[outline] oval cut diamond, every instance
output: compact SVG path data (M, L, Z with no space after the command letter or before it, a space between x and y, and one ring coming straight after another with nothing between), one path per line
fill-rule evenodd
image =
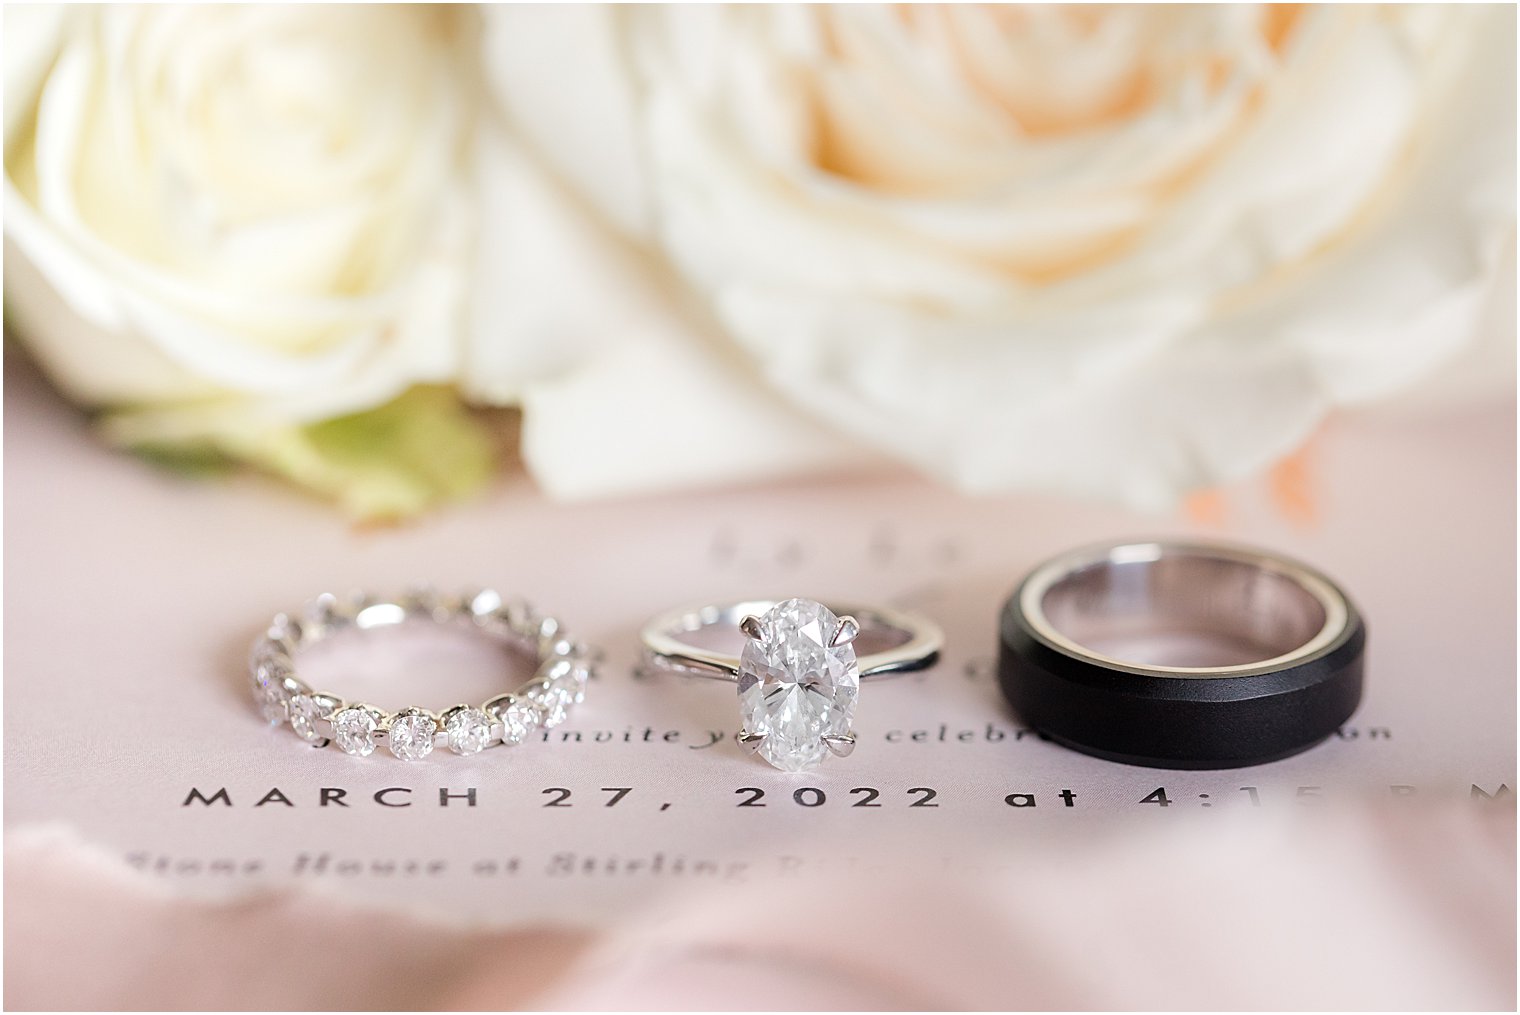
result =
M759 618L758 637L747 638L741 657L738 692L745 734L760 738L756 752L780 770L797 772L817 766L828 751L825 738L849 736L859 690L859 673L855 650L850 643L833 644L840 631L840 619L822 604L804 599L790 599L776 605Z

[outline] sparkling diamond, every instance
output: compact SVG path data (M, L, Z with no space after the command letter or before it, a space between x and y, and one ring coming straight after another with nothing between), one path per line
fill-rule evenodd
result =
M420 761L433 750L433 739L438 724L431 716L419 710L409 710L400 714L391 721L388 736L391 750L396 757L409 761Z
M545 729L553 729L565 720L570 712L570 705L575 704L576 687L563 679L545 676L531 683L523 693L524 697L538 707L538 716Z
M290 654L285 644L267 636L263 636L256 640L251 647L249 657L250 670L255 671L273 668L288 670L290 666Z
M335 713L331 719L336 741L341 749L351 755L361 757L370 755L376 749L375 734L379 726L378 717L369 710L358 707L348 707Z
M287 717L287 700L288 696L283 687L283 670L275 664L268 662L263 662L256 665L251 672L251 681L254 700L262 715L270 725L278 725L284 722Z
M266 658L255 665L252 669L252 678L256 686L262 689L272 684L279 684L287 677L291 676L291 668L287 660L283 658Z
M272 726L281 724L287 719L287 702L283 691L278 684L266 684L257 688L255 692L255 700L264 719Z
M803 598L780 602L760 618L760 637L747 639L741 657L738 693L745 732L763 737L756 752L779 770L794 772L816 767L828 752L824 737L850 734L858 694L859 672L853 644L830 645L840 627L839 619L823 605Z
M525 690L524 696L537 707L541 715L541 723L546 728L552 728L566 720L570 706L583 702L589 673L589 665L578 659L558 658L552 660L541 669L539 678Z
M314 743L325 743L326 739L317 727L317 720L325 716L327 709L312 696L307 694L299 694L290 698L287 707L287 714L294 732L304 740Z
M489 589L482 589L466 598L466 607L473 618L478 622L483 622L500 610L503 604L502 598L496 591Z
M502 739L505 744L514 745L522 743L534 730L539 725L540 715L539 709L530 701L514 698L498 711L503 726Z
M590 676L590 666L580 659L567 658L556 661L551 667L547 675L563 694L567 695L571 704L579 704L584 701L586 689Z
M456 754L469 755L477 753L489 745L491 738L491 721L484 711L474 708L465 708L452 713L447 719L445 725L448 745Z

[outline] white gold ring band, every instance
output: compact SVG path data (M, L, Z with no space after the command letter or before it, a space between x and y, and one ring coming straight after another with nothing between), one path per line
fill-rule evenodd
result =
M522 600L506 600L489 588L453 597L422 590L389 600L357 595L343 599L327 593L316 597L300 615L278 614L253 645L248 663L254 701L271 726L288 725L301 740L318 747L333 742L351 756L369 756L382 740L396 757L409 761L423 760L441 742L458 755L471 755L491 746L519 744L539 728L551 728L565 719L571 707L581 702L594 668L592 649L567 637L557 619L537 614ZM513 692L497 695L478 705L459 704L439 712L413 706L392 712L310 688L296 673L295 660L302 650L345 630L365 631L416 620L459 626L484 633L533 658L536 670L532 678Z

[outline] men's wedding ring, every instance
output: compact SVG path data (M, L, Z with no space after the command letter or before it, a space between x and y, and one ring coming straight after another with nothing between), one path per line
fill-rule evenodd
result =
M1299 752L1330 736L1353 714L1361 698L1367 630L1361 615L1341 586L1308 565L1266 550L1199 539L1111 542L1067 552L1037 567L1007 602L1001 617L1000 683L1007 699L1021 719L1050 739L1096 756L1134 764L1174 768L1221 768L1260 764Z
M471 755L491 746L520 744L537 730L556 727L583 698L593 670L593 652L567 637L557 619L537 614L521 600L506 600L491 589L451 597L421 591L390 600L359 595L344 600L330 594L319 595L300 615L278 614L252 647L249 664L254 700L264 718L273 726L287 725L302 740L319 747L333 741L350 756L368 757L382 740L397 758L413 762L427 757L440 742L458 755ZM534 659L537 671L525 685L476 705L460 704L439 712L413 706L391 713L362 702L349 702L336 695L312 690L296 673L295 661L303 649L346 630L366 631L417 620L481 632Z
M811 600L797 598L699 606L671 611L652 619L641 634L647 659L656 668L683 674L736 681L743 726L736 739L778 769L793 772L815 768L828 753L846 757L855 747L854 718L860 679L927 668L936 661L943 638L937 625L916 615L880 607L832 608ZM744 634L743 649L738 655L709 646L722 629Z

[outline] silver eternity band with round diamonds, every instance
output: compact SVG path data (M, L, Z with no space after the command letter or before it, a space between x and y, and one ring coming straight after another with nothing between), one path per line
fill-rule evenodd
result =
M288 724L299 738L318 747L333 742L350 756L369 756L382 740L396 757L409 761L423 760L440 742L459 755L472 755L490 746L520 744L539 728L550 729L566 719L569 709L584 699L586 685L593 672L592 650L568 638L555 618L539 615L521 600L507 600L490 589L450 597L422 591L387 600L358 595L344 599L327 593L319 596L298 616L278 614L252 647L250 658L253 696L264 718L273 726ZM343 631L381 628L416 620L458 626L493 636L536 660L535 676L514 692L496 696L479 705L458 704L439 713L412 706L391 713L362 702L348 702L334 694L314 691L297 676L294 663L300 651Z
M762 600L672 610L649 621L641 636L651 665L682 674L737 681L742 724L737 740L779 769L797 772L815 767L828 754L847 756L855 746L853 722L860 679L926 668L935 662L944 636L935 624L921 616L880 607L832 608L811 600L796 598L782 601ZM742 652L737 655L692 640L709 641L716 628L735 628L744 635Z

